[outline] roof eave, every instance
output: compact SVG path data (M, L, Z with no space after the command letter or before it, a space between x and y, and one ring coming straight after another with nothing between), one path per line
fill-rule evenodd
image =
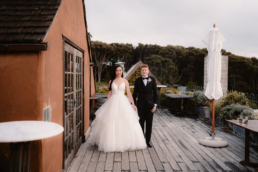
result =
M43 43L18 43L20 44L14 43L10 43L0 44L0 52L21 52L38 51L47 51L48 47L49 47L47 42Z

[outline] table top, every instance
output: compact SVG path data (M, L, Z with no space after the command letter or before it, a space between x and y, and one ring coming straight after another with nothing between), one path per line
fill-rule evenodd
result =
M52 122L40 121L14 121L12 122L6 122L0 123L0 143L13 142L23 142L30 141L39 140L51 137L59 134L63 132L64 128L60 125Z
M242 123L238 123L238 120L225 120L230 123L246 129L254 132L258 132L258 120L248 120L248 123L246 124Z
M191 98L194 96L191 96L183 94L165 94L166 97L173 98Z

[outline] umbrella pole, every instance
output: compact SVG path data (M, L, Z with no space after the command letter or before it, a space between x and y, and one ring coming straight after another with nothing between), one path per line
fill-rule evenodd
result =
M213 98L212 103L212 139L214 139L215 133L214 134L215 126L214 128L215 124L215 101Z

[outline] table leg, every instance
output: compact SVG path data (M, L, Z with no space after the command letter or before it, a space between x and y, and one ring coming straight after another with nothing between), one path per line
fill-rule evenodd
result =
M10 151L11 149L10 154L10 172L13 172L13 165L14 161L13 163L14 159L13 156L15 148L14 146L16 146L12 143L10 143Z
M25 171L29 172L29 168L30 162L29 164L30 156L30 142L25 143L23 142L19 143L10 143L10 150L11 148L10 155L10 172L16 171L20 172L24 171L26 163L25 159L27 159L27 170ZM27 156L27 157L25 156L26 154Z
M184 113L187 114L188 114L188 99L183 99L183 105Z
M181 112L181 99L179 97L177 100L177 111L180 112Z
M169 110L171 114L172 108L172 100L171 99L167 100L169 101Z
M250 132L251 131L247 130L245 132L245 161L249 161L250 147Z
M97 108L96 109L97 104L97 100L94 100L95 112Z
M19 145L19 160L18 171L21 172L22 164L22 151L24 154L23 150L24 152L23 147L24 146L21 142Z
M171 99L172 104L171 108L172 106L173 108L171 113L177 112L176 111L177 107L176 109L177 105L176 103L177 103L175 99Z
M28 142L26 146L27 150L27 172L29 172L30 163L29 159L30 161L30 142Z
M169 99L169 109L170 113L173 113L174 111L174 105L175 107L174 100L173 99Z
M176 104L177 108L176 111L177 115L181 115L181 116L185 117L184 113L184 109L183 108L183 112L181 108L182 103L182 99L181 98L177 98L176 100L177 102L177 106Z
M250 161L249 157L250 151L250 130L247 130L246 128L245 133L245 160L240 161L241 164L246 165L257 167L258 167L258 162L254 162Z

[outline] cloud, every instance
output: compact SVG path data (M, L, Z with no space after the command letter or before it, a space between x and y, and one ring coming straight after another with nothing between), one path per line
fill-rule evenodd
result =
M252 0L245 1L235 0L218 0L214 1L200 0L125 0L85 0L86 8L86 12L89 32L93 35L93 40L99 40L109 43L113 42L126 43L131 43L136 46L138 43L151 44L158 44L164 46L171 44L173 45L192 46L200 48L206 48L201 41L215 22L217 26L227 41L223 43L223 48L232 53L249 57L255 56L258 57L258 9L258 0Z

